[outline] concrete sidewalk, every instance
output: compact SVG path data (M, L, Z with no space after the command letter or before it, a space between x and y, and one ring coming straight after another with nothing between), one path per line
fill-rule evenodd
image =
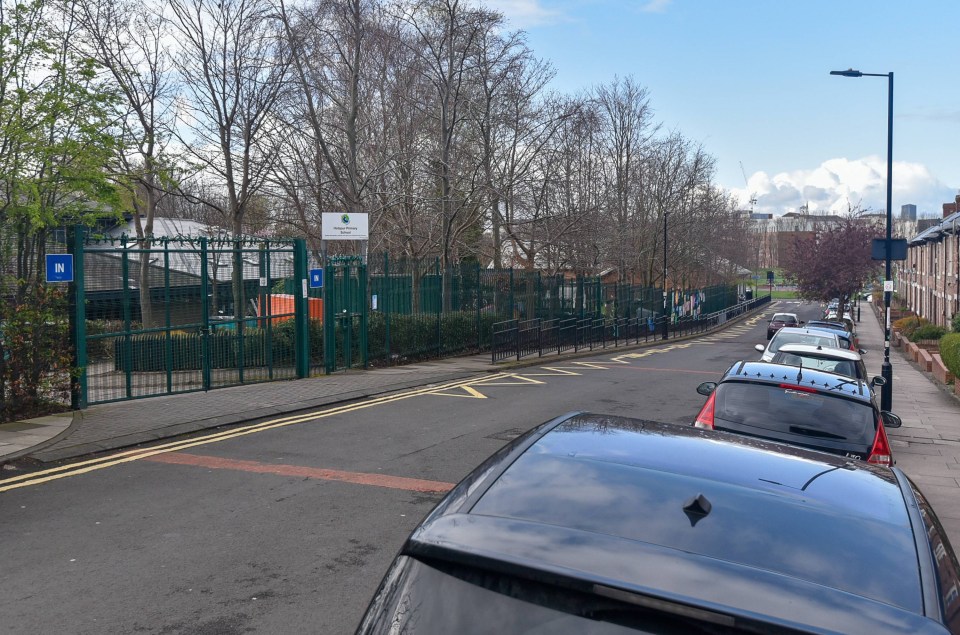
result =
M271 382L92 406L85 410L0 425L0 465L22 457L46 463L139 444L221 426L437 383L441 383L525 365L539 364L550 358L532 358L518 364L492 365L489 354L433 361L392 368L350 372L293 381ZM893 411L904 420L901 429L888 431L897 463L920 487L937 512L953 543L960 547L960 400L895 349L890 349L893 368ZM858 328L862 347L869 351L864 360L871 375L879 375L883 358L883 328L871 305L864 305ZM559 356L563 358L604 354L602 350ZM660 345L657 340L646 345Z
M955 548L960 548L960 398L904 355L901 348L891 348L890 357L893 375L892 411L901 417L903 424L901 428L887 430L896 463L918 486L930 502L944 526ZM871 376L881 374L884 339L882 308L864 303L858 326L861 346L869 352L864 359Z

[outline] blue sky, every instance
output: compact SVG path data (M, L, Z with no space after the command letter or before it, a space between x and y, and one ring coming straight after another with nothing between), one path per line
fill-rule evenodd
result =
M828 71L852 68L871 73L894 72L893 211L898 215L901 204L916 203L920 215L940 216L943 202L952 202L960 184L960 0L822 0L488 0L484 3L503 12L513 28L525 30L534 54L551 62L557 73L552 88L570 94L629 75L648 88L657 121L699 143L717 160L716 182L740 197L746 209L751 193L757 197L756 210L781 214L807 203L812 211L844 211L848 203L877 211L885 209L887 106L886 77L849 78L830 76Z

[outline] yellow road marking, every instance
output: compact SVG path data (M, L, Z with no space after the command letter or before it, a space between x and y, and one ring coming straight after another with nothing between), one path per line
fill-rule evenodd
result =
M460 386L454 388L446 389L442 391L436 391L425 393L429 395L463 398L474 398L485 399L488 397L470 386ZM459 394L449 391L459 391L461 390L468 394Z
M303 423L372 407L459 386L464 386L507 375L501 372L488 378L475 379L450 383L444 386L430 386L392 395L374 398L357 404L338 406L323 410L300 415L288 416L209 435L199 439L169 442L147 449L130 450L116 454L31 473L0 481L0 493L22 487L43 483L75 475L82 474L142 459L154 455L177 451L218 442L285 426Z
M543 370L554 371L547 373L525 373L526 376L581 376L582 374L571 370L567 370L561 367L554 367L544 366L540 368Z

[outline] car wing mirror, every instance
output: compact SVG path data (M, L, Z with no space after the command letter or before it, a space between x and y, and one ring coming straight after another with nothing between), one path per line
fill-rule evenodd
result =
M857 350L860 355L866 355L867 353L867 351L866 350L861 348L861 349Z
M765 346L761 344L757 344L754 349L760 352L764 352L765 350Z
M886 384L886 379L881 376L876 376L871 379L871 386L881 387Z
M885 428L897 428L901 427L902 423L901 418L897 415L891 412L887 411L883 411L881 414Z
M717 382L703 382L697 386L697 392L702 395L708 396L715 390L717 386Z

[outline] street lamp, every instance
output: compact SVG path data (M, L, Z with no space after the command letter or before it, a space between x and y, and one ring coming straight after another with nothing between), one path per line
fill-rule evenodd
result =
M668 212L664 211L664 237L663 276L663 316L662 337L663 341L669 338L669 323L667 307L667 263L668 245L667 222Z
M884 298L885 310L885 326L884 359L882 365L882 377L886 380L881 389L881 409L889 411L892 407L892 392L893 386L892 367L890 363L890 336L891 328L890 311L893 283L891 274L892 220L892 156L894 72L877 74L871 73L864 73L858 70L850 69L843 71L830 71L831 75L859 78L864 76L873 77L888 77L887 173L886 194L886 225L885 258Z

